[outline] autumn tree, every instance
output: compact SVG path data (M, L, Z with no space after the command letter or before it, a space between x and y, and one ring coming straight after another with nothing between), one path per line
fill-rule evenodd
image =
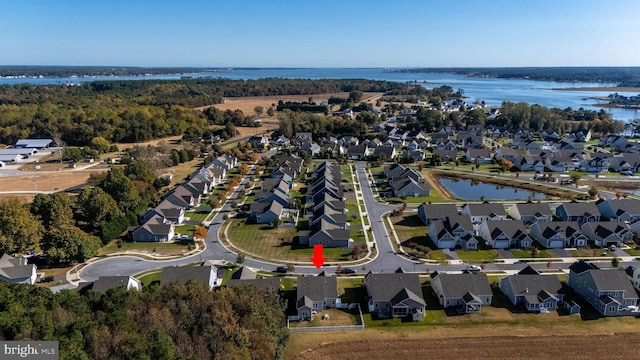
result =
M77 227L72 225L64 225L60 227L49 229L42 242L41 246L48 260L54 263L65 264L69 264L77 262L82 262L96 255L102 244L99 238L86 233Z
M91 139L90 147L95 150L99 153L105 153L109 152L110 146L110 144L108 140L101 136L99 136Z
M76 206L78 217L83 221L87 222L93 229L97 229L105 222L109 221L114 218L122 215L122 211L118 207L116 201L100 187L91 188L86 186L76 199Z
M201 226L196 226L193 232L194 239L195 238L204 239L207 237L208 233L207 229L205 227Z
M105 179L101 182L99 186L117 202L118 208L124 212L136 210L135 209L143 203L138 190L134 185L131 179L125 175L122 169L118 168L111 168Z
M60 193L54 193L52 194L37 194L30 206L31 213L40 219L45 229L62 226L63 225L73 225L75 222L73 216L73 212L70 199L67 195Z
M7 253L11 253L22 252L29 249L33 249L40 241L44 230L41 222L29 211L29 207L25 206L17 199L9 199L0 202L0 252Z
M505 172L509 170L514 166L512 162L504 158L501 158L498 163L500 168L503 172Z

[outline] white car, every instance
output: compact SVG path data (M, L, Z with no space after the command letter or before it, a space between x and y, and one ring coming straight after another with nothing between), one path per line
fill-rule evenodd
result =
M478 265L472 265L467 268L467 271L474 272L478 272L482 270L482 268Z

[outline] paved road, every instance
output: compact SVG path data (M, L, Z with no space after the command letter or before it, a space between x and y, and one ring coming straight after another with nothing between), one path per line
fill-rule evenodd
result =
M393 272L400 267L409 272L461 271L467 268L468 264L426 264L410 260L395 253L392 246L391 239L382 221L383 214L396 208L376 201L369 181L365 172L367 162L355 162L356 172L366 209L372 228L373 237L375 241L378 254L374 259L362 265L352 267L359 273L364 273L369 271L380 272ZM223 217L231 211L231 201L227 201L211 223L206 241L206 249L199 254L173 260L159 261L146 260L135 256L121 256L109 258L92 263L81 270L80 277L86 281L95 281L99 276L131 275L144 271L171 266L178 266L209 259L235 262L237 255L225 247L218 241L218 233L223 223ZM566 270L572 262L552 263L541 262L527 264L539 270ZM274 271L279 264L246 258L244 265L258 269L269 271ZM526 264L498 264L485 264L485 271L516 271L523 268ZM336 271L336 266L324 266L319 270L312 266L295 266L295 273L302 274L316 274L323 270L332 273ZM240 198L251 176L251 171L242 181L231 198ZM603 260L597 264L603 268L611 267L610 260ZM638 262L621 262L621 267L631 264L638 266ZM620 250L615 255L623 256L627 254Z

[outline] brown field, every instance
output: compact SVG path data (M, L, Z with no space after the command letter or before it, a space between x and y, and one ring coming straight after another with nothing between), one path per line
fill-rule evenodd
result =
M0 191L54 191L61 190L83 184L88 180L91 171L63 171L51 173L52 172L4 177L0 177Z
M306 101L311 97L314 102L318 103L326 101L332 96L347 98L350 94L346 92L341 92L339 93L311 94L312 95L294 95L247 97L231 97L225 98L225 103L212 105L221 110L234 110L238 109L242 110L245 115L249 115L254 114L254 110L256 106L262 106L266 115L266 110L273 104L277 104L279 100L288 101ZM363 101L371 101L380 97L383 93L365 93ZM200 107L194 109L198 110L202 110L210 106Z
M367 360L388 359L484 359L630 359L637 358L637 342L640 338L637 333L625 334L556 336L554 335L538 336L534 334L508 335L497 337L477 337L467 338L458 336L450 338L438 338L436 342L432 337L425 336L417 337L413 334L383 332L374 338L360 332L354 331L360 335L358 340L331 344L324 341L322 345L297 355L294 359L316 360L333 359ZM323 339L326 333L322 333L322 337L312 333L316 340ZM309 334L293 334L294 337Z
M173 141L179 141L182 139L182 135L175 135L177 136L172 136L164 138L152 140L144 142L132 143L115 143L119 150L130 149L136 146L148 146L146 145L156 146L161 142L166 142L170 143Z

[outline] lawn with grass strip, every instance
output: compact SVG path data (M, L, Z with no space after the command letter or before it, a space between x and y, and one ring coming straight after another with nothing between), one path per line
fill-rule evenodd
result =
M631 256L640 256L640 249L634 249L628 248L630 249L625 249L624 251Z
M572 257L592 257L603 256L603 254L607 254L607 249L595 248L597 249L585 249L568 250Z
M162 271L155 271L139 277L140 282L141 282L143 287L148 287L155 283L159 285L162 275Z
M346 309L326 309L323 311L319 311L313 315L313 319L309 321L303 321L289 322L289 327L293 328L335 326L346 326L355 325L359 322L357 321L358 313L357 309L350 310ZM323 319L326 314L327 318Z
M304 245L300 246L292 245L287 240L294 238L296 232L295 228L279 226L276 230L271 225L259 224L246 224L244 219L231 219L231 223L228 229L228 233L229 239L236 247L242 251L270 259L306 262L310 262L309 258L313 256L313 248ZM340 248L324 248L324 256L330 261L342 261L351 260L351 250Z
M210 212L200 212L190 211L185 213L185 218L189 218L189 221L193 223L198 223L198 224L202 223L209 213Z
M131 251L142 252L151 255L160 255L164 256L181 255L189 251L194 246L192 241L163 243L153 242L123 242L121 248L118 247L118 240L114 240L99 250L98 256L108 255L113 253Z
M492 262L499 257L498 250L492 249L487 250L457 250L456 252L461 260L462 260L466 263Z
M554 258L556 257L555 253L552 252L552 250L538 250L538 254L536 256L532 256L532 254L531 250L513 249L511 251L516 258Z

